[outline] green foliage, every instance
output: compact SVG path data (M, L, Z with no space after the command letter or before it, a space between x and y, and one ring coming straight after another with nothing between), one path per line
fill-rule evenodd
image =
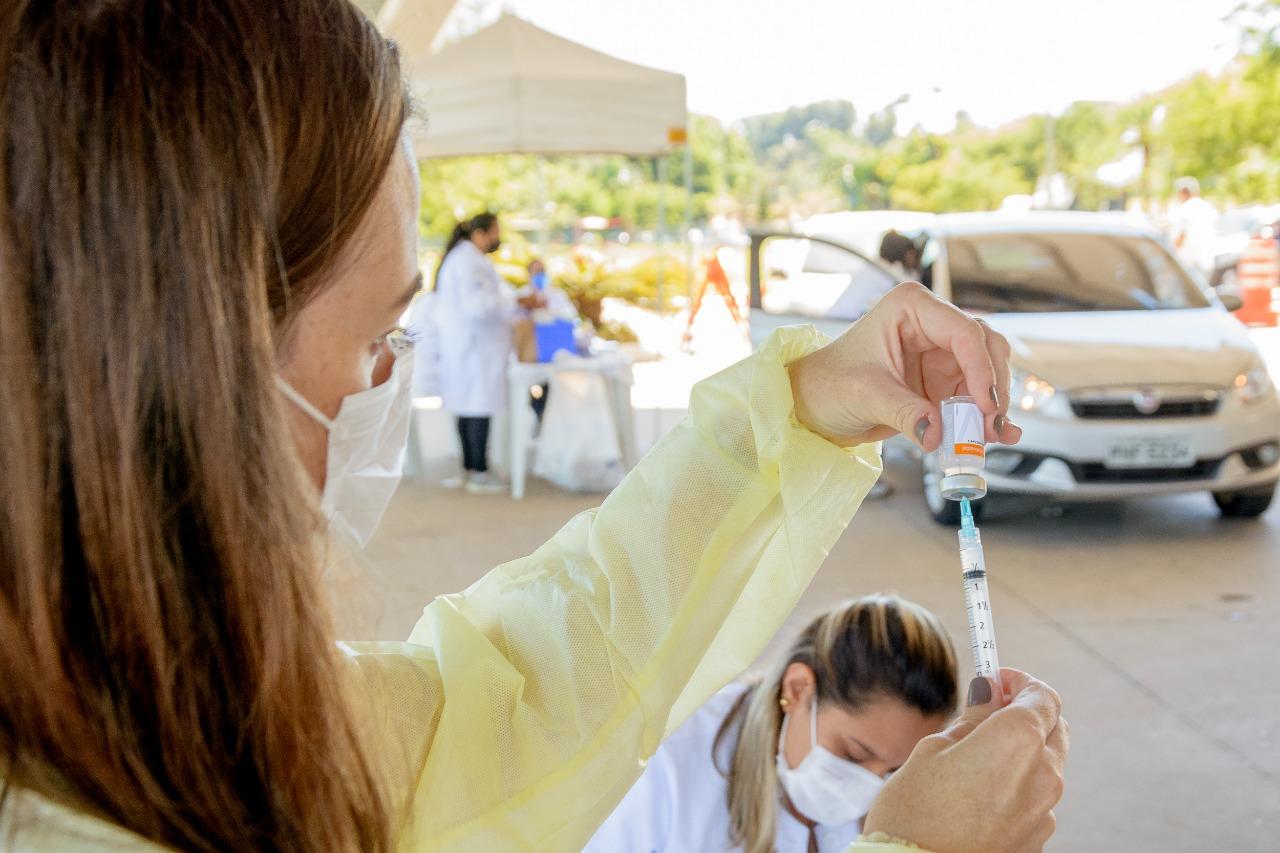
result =
M571 233L582 216L598 216L620 220L623 231L652 230L658 223L659 197L665 192L658 182L655 160L609 155L547 157L543 162L541 184L549 210L549 226L554 233ZM423 238L437 242L447 236L457 219L488 208L502 213L505 221L537 221L540 192L538 158L526 154L429 160L422 164L423 198L420 221ZM702 222L716 213L746 217L756 197L760 171L744 138L708 117L694 115L690 122L693 168L693 218ZM673 234L682 220L689 200L684 189L684 152L679 148L667 156L666 219Z
M688 210L697 223L723 213L750 224L841 209L904 208L937 211L995 208L1007 195L1032 193L1047 169L1064 174L1080 209L1094 209L1132 197L1167 198L1175 178L1185 173L1199 178L1206 195L1226 201L1275 201L1280 190L1280 0L1256 0L1237 11L1242 53L1221 75L1198 74L1157 93L1124 104L1076 102L1055 117L1034 115L994 130L977 128L962 111L954 131L943 136L916 131L898 136L897 100L860 121L852 103L826 101L750 118L729 128L706 116L690 116L692 196L684 190L685 151L676 149L666 157L667 187L659 186L656 161L616 156L548 158L541 170L553 233L570 240L581 216L603 216L632 234L656 228L660 197L664 197L672 235ZM500 211L507 223L538 221L539 171L536 157L512 156L427 161L423 166L422 233L429 243L444 239L458 216L488 208ZM1140 150L1146 153L1146 167L1130 186L1110 187L1097 178L1099 167ZM683 292L682 274L672 269L672 292ZM635 286L634 298L652 299L651 290Z
M856 114L852 103L842 100L818 102L803 106L789 108L784 112L753 117L743 120L743 127L747 139L756 150L766 150L781 145L789 145L791 140L804 140L814 131L825 129L847 132L853 131Z
M549 268L553 281L572 301L580 314L600 326L601 303L607 298L619 299L648 307L656 307L658 300L658 273L662 271L662 283L665 299L669 301L672 295L685 293L688 286L688 270L682 262L671 255L617 260L583 247L576 247L567 253L550 259ZM527 276L520 261L526 263L532 255L524 253L515 256L509 266L499 262L499 269L512 284L519 286L527 282Z
M625 322L613 320L604 320L598 326L596 332L599 337L605 340L615 341L619 343L638 343L639 338L636 332Z

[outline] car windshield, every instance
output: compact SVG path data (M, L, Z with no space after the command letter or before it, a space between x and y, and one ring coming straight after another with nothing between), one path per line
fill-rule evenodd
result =
M953 303L967 310L985 313L1018 313L1080 311L1117 311L1201 308L1209 304L1199 288L1158 243L1144 236L1063 232L1014 232L953 236L946 241Z

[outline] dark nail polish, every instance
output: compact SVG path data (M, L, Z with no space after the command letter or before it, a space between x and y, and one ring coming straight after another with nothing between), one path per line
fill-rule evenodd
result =
M998 436L1003 436L1008 422L1006 417L1001 414L997 414L993 421L993 426Z
M997 405L999 405L999 399L996 387L994 385L990 387L990 395L993 402Z
M969 688L967 701L969 706L984 705L990 702L992 697L992 690L990 681L984 677L975 677L971 682Z
M923 417L915 424L914 433L917 443L923 446L925 438L929 425L929 418Z

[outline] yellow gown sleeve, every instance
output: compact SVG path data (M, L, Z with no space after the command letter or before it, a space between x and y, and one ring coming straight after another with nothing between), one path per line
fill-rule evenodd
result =
M783 622L882 469L877 446L842 449L796 423L786 364L826 343L826 338L808 326L776 331L759 353L695 386L689 416L650 452L598 509L577 516L533 554L495 568L463 593L440 597L426 608L407 644L348 644L375 712L374 726L392 760L392 783L408 791L401 849L578 851L634 782L662 739L717 690L749 666Z

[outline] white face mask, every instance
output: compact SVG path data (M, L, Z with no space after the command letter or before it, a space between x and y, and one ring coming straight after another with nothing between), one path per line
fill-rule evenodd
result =
M277 376L277 384L287 397L329 431L325 483L321 499L321 508L331 524L356 540L361 546L365 545L377 526L400 480L412 409L412 370L414 361L411 349L403 348L397 352L389 378L379 385L344 397L336 417L329 419L283 379Z
M781 729L776 759L777 773L785 791L795 809L814 822L827 826L837 826L857 820L866 815L884 783L883 779L858 764L838 757L819 744L817 737L817 696L811 702L810 729L811 749L795 769L789 766L784 754L783 743L791 715L786 716Z

